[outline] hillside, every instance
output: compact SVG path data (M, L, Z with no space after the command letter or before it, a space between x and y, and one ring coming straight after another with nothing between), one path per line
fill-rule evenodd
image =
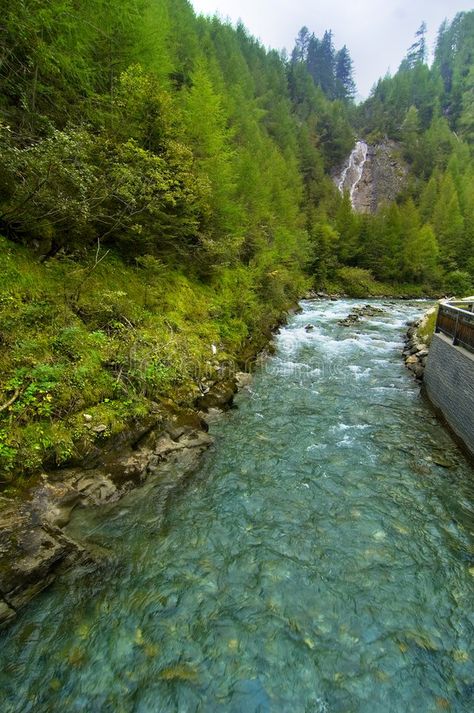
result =
M2 283L0 287L0 468L3 487L46 468L77 462L135 423L158 417L164 409L193 407L209 387L253 358L287 309L310 287L360 294L436 294L444 290L469 291L474 279L474 201L472 153L472 13L463 14L441 31L436 60L431 70L420 53L409 56L395 76L382 79L365 105L355 108L350 54L345 46L336 52L329 30L320 40L303 27L290 59L265 49L240 26L196 16L187 0L121 0L120 4L95 0L79 7L70 0L27 3L14 0L6 9L0 63L0 215ZM375 215L354 214L347 195L341 197L331 177L349 154L357 137L398 142L411 173L397 202L382 206Z
M474 179L473 148L474 126L474 12L458 13L450 25L446 22L440 27L433 65L428 65L424 25L417 31L415 41L396 74L379 80L368 100L358 108L356 122L358 133L374 144L387 139L396 143L409 167L408 179L394 204L382 208L373 220L363 221L355 230L357 247L352 256L353 263L369 269L380 279L424 281L454 294L470 293L474 277Z
M0 153L1 157L0 198L1 265L0 464L2 485L39 470L80 458L136 422L159 412L170 397L180 408L190 406L222 373L221 363L228 363L230 372L260 351L278 320L310 283L304 268L311 256L312 202L336 195L325 169L348 152L354 139L341 101L337 106L311 83L303 118L292 102L285 61L275 52L267 52L239 26L235 29L219 21L197 18L186 0L122 0L119 14L115 3L96 1L80 7L68 0L51 2L10 2L1 39L0 92ZM337 109L338 125L330 120Z

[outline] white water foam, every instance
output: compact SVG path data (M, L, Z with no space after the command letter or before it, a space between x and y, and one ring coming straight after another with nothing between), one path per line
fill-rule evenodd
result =
M342 172L337 184L339 190L341 194L348 189L352 206L354 207L354 200L355 192L363 174L365 164L367 159L368 147L364 141L357 141L355 147L349 157L347 165Z

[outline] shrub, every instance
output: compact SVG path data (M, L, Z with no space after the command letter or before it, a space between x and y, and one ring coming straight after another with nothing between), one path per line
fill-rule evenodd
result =
M364 269L352 267L342 267L337 272L337 278L340 283L342 288L345 293L352 297L361 298L374 295L380 292L380 287L375 281L370 271Z
M450 293L458 297L469 295L473 287L473 279L469 273L460 270L456 270L447 274L445 280L445 286Z

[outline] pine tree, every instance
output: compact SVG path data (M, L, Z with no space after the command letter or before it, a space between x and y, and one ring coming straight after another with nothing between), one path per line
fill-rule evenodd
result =
M320 80L320 86L328 97L333 98L335 97L335 51L332 36L332 31L325 31L321 44L321 52L322 70Z
M338 51L335 58L335 68L336 94L338 98L345 100L352 100L356 91L353 75L353 63L346 46L344 45L341 50Z
M338 255L339 261L343 264L354 265L359 250L358 245L358 238L359 232L358 217L353 210L348 191L345 192L336 215L335 224L335 228L340 236L340 240L338 246Z
M301 28L295 41L295 46L292 53L292 62L306 62L307 60L309 44L311 39L311 35L307 27L305 26Z
M459 124L464 140L472 145L474 142L474 65L470 69L465 81L464 91L462 97L462 107Z
M454 181L450 173L446 172L441 180L438 198L433 214L433 225L440 248L441 256L447 269L453 270L463 266L465 257L462 253L463 229L464 223L460 208L459 201Z
M320 87L327 97L332 98L336 98L335 59L335 51L332 39L332 31L326 31L321 41L313 35L310 37L307 48L307 55L306 62L308 70L315 84Z
M425 185L420 198L419 208L421 220L425 223L431 223L434 209L437 203L438 191L438 180L436 175L432 175L429 181Z
M413 163L416 159L419 146L420 126L419 113L417 108L413 104L407 112L401 128L401 136L404 143L405 153L406 157Z
M411 68L418 64L424 64L427 60L427 48L426 39L427 27L425 22L423 21L415 35L416 39L409 49L407 54L406 61L409 67Z

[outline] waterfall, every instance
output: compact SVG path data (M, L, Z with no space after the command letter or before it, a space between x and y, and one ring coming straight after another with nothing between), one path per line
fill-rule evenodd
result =
M348 189L352 206L354 207L354 199L355 191L362 177L365 164L367 159L368 147L364 141L357 141L355 147L351 153L348 162L337 181L338 190L342 193Z

